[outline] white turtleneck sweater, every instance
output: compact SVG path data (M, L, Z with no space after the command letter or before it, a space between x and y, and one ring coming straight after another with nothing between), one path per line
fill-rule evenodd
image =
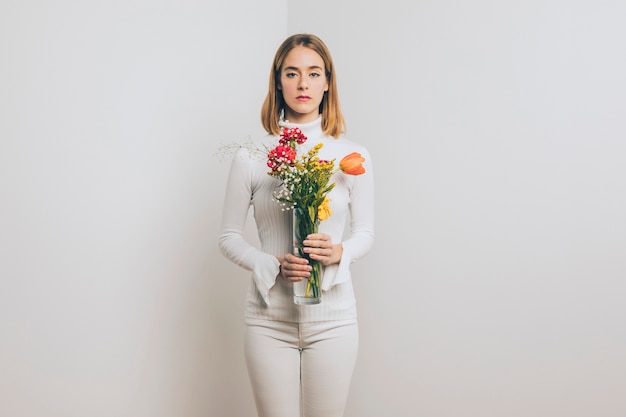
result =
M337 165L344 156L357 151L365 158L364 165L366 172L358 176L347 175L339 171L330 179L337 184L328 195L333 215L320 223L319 232L330 235L333 243L343 243L341 263L323 267L322 302L316 305L296 305L293 301L292 284L277 277L280 265L277 259L292 251L292 211L282 211L281 205L273 197L273 193L281 183L278 179L268 175L267 152L278 144L278 136L268 135L253 141L253 147L238 149L231 164L224 201L219 248L225 256L236 264L252 272L252 279L247 293L245 317L292 322L308 322L349 319L356 318L356 306L349 265L366 254L374 243L374 198L372 162L367 149L343 137L336 139L322 133L320 116L315 122L304 124L280 123L284 127L299 127L308 138L303 146L305 150L319 143L323 144L318 157L328 160L335 159ZM257 248L244 239L245 222L252 205L261 248Z

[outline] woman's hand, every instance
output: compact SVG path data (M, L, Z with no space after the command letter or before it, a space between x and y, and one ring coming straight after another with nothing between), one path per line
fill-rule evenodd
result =
M341 259L343 248L341 244L333 244L330 236L322 233L310 234L303 243L304 247L304 252L308 254L312 260L317 260L323 265L329 265L338 263ZM289 282L297 282L310 276L311 267L308 264L307 259L296 256L292 254L287 254L282 258L278 258L280 265L280 271L279 276Z
M317 233L308 235L306 240L303 241L304 248L304 252L310 256L312 260L317 260L323 265L331 265L340 261L342 253L342 244L333 245L331 237L329 235L321 233Z
M280 265L280 269L279 276L286 281L291 282L298 282L310 276L310 272L312 268L308 265L308 260L289 253L282 258L278 258Z

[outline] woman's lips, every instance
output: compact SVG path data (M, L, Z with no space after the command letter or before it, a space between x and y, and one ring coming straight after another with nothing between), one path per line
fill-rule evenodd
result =
M310 100L310 97L308 96L298 96L297 99L299 101L306 101Z

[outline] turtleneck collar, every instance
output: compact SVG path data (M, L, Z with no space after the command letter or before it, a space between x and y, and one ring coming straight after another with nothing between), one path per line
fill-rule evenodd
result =
M282 127L293 128L297 127L301 129L305 136L310 137L320 137L325 136L322 131L321 123L322 119L322 115L319 115L318 118L313 121L306 123L293 123L288 121L281 118L278 125Z

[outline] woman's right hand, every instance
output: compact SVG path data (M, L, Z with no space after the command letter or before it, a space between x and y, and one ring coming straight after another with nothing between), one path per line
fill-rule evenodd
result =
M283 258L277 258L280 264L280 269L279 276L287 282L298 282L305 278L309 278L311 269L308 263L307 259L296 256L288 252Z

